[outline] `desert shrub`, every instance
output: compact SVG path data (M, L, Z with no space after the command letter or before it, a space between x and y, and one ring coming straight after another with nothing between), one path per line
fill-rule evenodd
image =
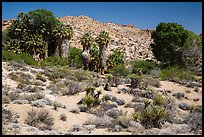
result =
M81 81L80 82L84 80L88 80L92 77L89 71L80 70L76 70L76 72L75 70L73 76L75 77L77 81Z
M167 112L165 108L157 106L149 106L145 108L142 112L142 119L141 123L147 128L150 128L155 127L160 128L162 127L162 123L165 119L167 115Z
M136 60L132 61L131 60L130 64L132 68L132 73L136 74L140 74L138 75L143 74L150 74L151 71L157 68L157 64L155 62L151 61Z
M114 125L119 125L124 128L128 128L130 125L130 121L133 119L131 117L127 116L120 116L118 117L113 121Z
M110 71L110 73L114 76L121 76L125 77L130 74L129 68L128 70L124 64L120 64L122 65L117 65L113 66L113 67Z
M82 59L82 50L78 48L74 47L71 47L69 50L68 57L68 64L70 67L81 68L82 68L83 64Z
M67 91L67 95L73 95L78 93L82 91L82 89L78 82L70 81L66 82L68 83Z
M52 56L48 57L45 59L41 61L40 62L40 66L64 66L68 65L67 60L66 58L61 58L58 56Z
M185 48L182 52L182 58L184 66L183 67L188 69L189 70L196 72L197 72L197 74L201 73L202 75L202 47L196 45L192 45L188 48Z
M165 99L161 96L163 95L157 94L153 99L153 103L156 105L160 106L164 105L165 101Z
M47 81L46 76L45 78L42 74L38 73L36 75L36 79L39 80L43 81L41 82L46 82Z
M2 53L2 61L15 61L21 63L23 63L29 65L37 66L38 63L32 58L32 56L22 52L23 53L15 53L11 51L3 50Z
M20 72L15 72L17 73L11 72L9 75L9 76L12 80L17 81L23 84L28 84L26 85L31 84L32 84L32 81L31 81L33 77L29 74L27 74Z
M132 117L134 121L140 122L142 120L142 116L141 113L136 111L137 112L132 113Z
M181 80L186 80L188 81L197 80L195 75L196 74L191 71L186 70L178 67L168 67L170 68L163 69L159 75L159 77L163 80L168 80L178 82Z
M9 97L11 101L16 100L19 98L19 94L14 91L15 92L10 92L8 93L8 97Z
M39 92L32 94L24 94L20 96L20 99L24 100L28 100L30 104L33 100L34 101L40 99L42 99L46 96L42 93Z
M2 95L2 104L9 104L10 103L10 99L8 95Z
M67 121L67 116L65 114L61 114L60 116L60 120L65 121Z
M25 120L25 123L31 126L33 126L39 128L41 130L51 130L52 128L53 123L54 125L54 118L50 115L49 111L43 109L41 110L36 110L32 109L32 110L28 112L28 115Z
M129 77L127 78L131 79L131 88L138 88L140 79L143 77L136 74L131 74L127 76Z
M106 115L105 115L101 117L95 117L97 118L87 120L84 124L87 125L95 125L97 129L98 128L109 128L113 126L113 118L110 117Z
M57 69L45 69L44 75L47 76L50 81L55 82L58 80L56 79L62 78L66 77L65 76L63 72L57 71Z
M16 123L19 121L17 119L18 115L12 112L10 109L2 107L2 124L5 124L3 125L10 123Z
M158 79L154 78L149 75L143 75L139 81L140 85L146 87L149 85L152 86L159 88L160 86L160 81Z
M94 98L94 97L90 95L86 95L83 101L83 104L88 106L89 107L100 105L98 104L102 101L100 99Z
M56 101L54 101L53 104L54 110L57 110L58 107L61 107L61 103L60 103Z

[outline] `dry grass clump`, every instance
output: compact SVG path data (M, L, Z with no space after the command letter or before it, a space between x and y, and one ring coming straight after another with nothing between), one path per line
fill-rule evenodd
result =
M41 82L46 82L47 81L46 77L41 74L42 73L37 73L36 75L36 79L39 80L43 81Z
M40 129L41 130L51 130L52 128L53 123L54 125L54 118L50 115L49 111L43 109L39 110L37 110L31 109L33 110L29 111L27 116L25 120L25 123L31 126L33 126Z
M28 85L28 84L32 84L32 80L33 78L30 74L26 74L21 72L18 72L14 73L16 72L12 72L9 74L9 78L10 78L15 81L20 82L20 83Z

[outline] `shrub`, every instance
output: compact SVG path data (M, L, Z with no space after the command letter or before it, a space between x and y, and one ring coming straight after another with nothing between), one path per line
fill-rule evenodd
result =
M2 53L2 61L15 61L21 63L23 63L29 65L37 66L38 63L32 58L33 57L27 54L22 52L23 53L15 53L11 51L3 50Z
M2 95L2 104L9 104L10 103L10 99L8 95Z
M110 69L114 67L116 65L121 65L125 63L124 58L124 53L118 48L114 49L113 51L108 57L106 61L107 68Z
M130 74L130 71L126 68L127 67L123 64L119 65L116 65L112 67L114 68L110 69L110 73L114 76L121 76L125 77Z
M129 77L127 78L131 79L131 88L138 88L139 84L139 80L143 77L135 74L131 74L127 76Z
M78 48L74 47L71 47L69 50L68 57L68 64L70 67L81 68L82 68L83 64L82 59L82 50Z
M89 107L100 105L98 104L102 101L99 99L95 98L90 95L86 95L83 101L83 104L88 106Z
M28 115L26 119L25 120L26 124L28 124L28 125L36 127L42 130L48 130L46 129L51 130L52 128L53 123L54 125L54 119L47 110L41 109L43 110L36 110L32 109L32 110L28 112Z
M40 62L40 66L64 66L68 65L67 59L65 58L61 58L58 56L54 55L54 56L47 57L47 58L41 61Z
M169 67L171 68L163 69L159 75L159 77L163 80L168 80L178 82L181 80L186 80L190 81L193 80L197 80L194 73L191 71L187 71L189 70L182 69L178 67Z
M55 101L53 102L54 110L58 110L56 109L62 105L58 102L56 101Z
M164 105L165 101L165 99L161 96L163 95L157 94L153 99L153 103L156 105L160 106Z
M142 120L141 122L145 127L149 128L154 127L161 128L162 124L161 126L162 123L165 119L167 115L167 113L166 109L158 106L148 106L147 109L146 107L142 113Z
M155 69L156 69L157 65L156 62L150 61L136 60L132 61L131 60L130 64L132 68L132 73L140 75L141 73L144 74L150 74L151 71Z
M73 76L75 77L77 81L81 81L80 82L84 80L88 80L92 77L89 71L80 70L76 70L76 72L75 70Z
M139 122L142 120L142 116L140 112L135 112L133 113L132 114L133 120Z
M46 82L47 81L46 77L45 77L38 73L37 75L36 73L36 78L37 80L41 80L42 82Z
M65 114L61 114L60 116L60 120L65 121L67 121L67 116Z
M182 52L182 60L184 65L183 67L188 69L189 70L199 73L203 74L202 73L202 47L200 47L196 45L192 45L188 48L185 48Z
M68 84L67 91L67 95L73 95L78 93L82 91L82 89L78 82L70 81L66 83Z

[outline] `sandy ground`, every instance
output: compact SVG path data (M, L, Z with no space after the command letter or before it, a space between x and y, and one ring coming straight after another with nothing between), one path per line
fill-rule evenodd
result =
M70 111L70 110L78 107L77 103L81 98L85 96L85 92L82 92L72 96L60 96L48 95L46 96L53 99L51 100L56 100L66 105L66 109L60 108L57 109L59 110L54 110L52 106L45 106L44 108L48 110L49 110L50 114L54 117L55 121L54 125L54 129L60 132L64 132L69 131L72 125L77 124L81 125L88 119L96 117L95 115L82 112L78 114L73 113L68 111ZM160 88L156 88L154 89L161 90L171 90L173 94L179 92L184 92L185 94L189 99L188 100L184 98L180 100L176 99L176 104L183 102L190 104L197 105L202 105L202 90L203 89L199 88L199 92L195 92L193 88L189 88L172 82L165 81L161 81L161 86ZM27 112L31 110L32 108L36 109L36 107L33 107L29 104L23 104L25 105L17 104L11 104L8 104L8 107L14 112L20 115L19 122L20 123L24 125L25 125L25 119L27 116ZM102 90L102 95L109 94L125 100L126 104L132 101L133 96L129 94L119 93L121 94L117 94L118 88L114 87L111 87L112 91L104 91L102 86L95 89L98 90ZM6 63L3 62L3 69L2 74L3 72L2 82L5 84L9 85L13 88L17 88L16 87L18 83L12 80L7 78L8 73L11 73L4 69L6 67ZM111 132L111 133L106 129L95 129L89 133L93 135L98 135L103 134L101 135L116 134L131 134L128 132ZM135 110L132 108L125 108L124 105L122 106L118 106L118 109L129 112L127 113L130 114ZM59 120L61 114L65 114L67 117L67 121L65 121ZM199 101L195 102L192 100L195 98L199 98ZM22 134L27 134L25 133L27 132L22 130ZM186 93L187 90L191 91L190 93ZM119 85L122 86L126 86L124 85ZM49 84L49 81L48 83L45 84Z

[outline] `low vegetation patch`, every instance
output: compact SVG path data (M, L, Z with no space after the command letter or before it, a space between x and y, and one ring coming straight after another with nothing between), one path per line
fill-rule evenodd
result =
M178 82L181 80L194 81L198 80L196 78L196 77L195 73L191 71L187 70L177 67L172 67L168 68L161 70L161 74L160 72L159 77L163 80L168 80Z
M43 109L39 110L36 110L32 109L32 110L28 112L28 115L25 120L25 123L31 126L33 126L40 129L41 130L51 130L52 128L53 123L54 125L54 118L50 115L49 111Z

